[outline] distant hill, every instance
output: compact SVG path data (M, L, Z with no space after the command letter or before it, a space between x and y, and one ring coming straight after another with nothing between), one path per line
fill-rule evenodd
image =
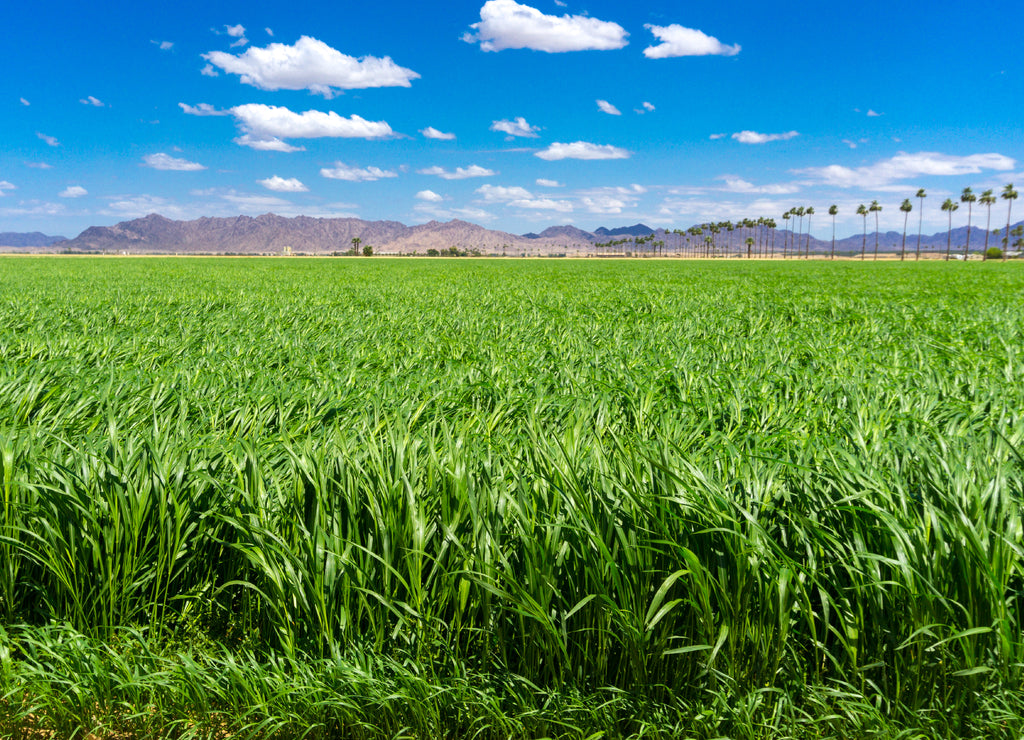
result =
M62 241L66 241L66 237L62 236L49 236L39 232L24 233L8 232L2 232L0 235L0 247L15 247L19 248L30 247L47 247Z
M626 236L639 237L648 236L655 233L655 230L643 224L637 224L632 226L610 229L603 227L596 229L593 233L599 237L619 237Z

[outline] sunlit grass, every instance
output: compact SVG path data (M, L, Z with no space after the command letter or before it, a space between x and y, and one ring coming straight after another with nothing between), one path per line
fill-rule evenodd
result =
M97 730L212 736L225 733L325 737L661 737L896 736L907 727L938 736L1021 732L1024 451L1024 273L1014 264L725 264L412 261L19 259L0 261L0 593L1 735L35 727L64 735Z

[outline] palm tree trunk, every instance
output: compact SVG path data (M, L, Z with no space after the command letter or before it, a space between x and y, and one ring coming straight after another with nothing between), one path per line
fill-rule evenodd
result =
M964 260L967 261L968 260L971 226L972 206L972 202L968 200L969 214L967 232L966 242L964 250Z
M1006 229L1005 246L1002 252L1002 261L1006 262L1008 253L1010 248L1009 231L1011 219L1012 205L1012 199L1007 199L1008 205L1008 217Z
M921 239L923 220L923 199L919 199L919 232L915 257L915 261L918 261L920 257Z
M950 259L951 241L951 228L952 208L949 211L949 225L947 235L947 250L945 258L946 262Z
M987 208L988 212L987 217L985 242L983 254L982 261L986 261L987 257L988 243L990 230L991 210L991 204L987 204Z
M876 209L875 213L876 217L876 221L875 248L874 253L873 260L877 261L879 244L879 235L878 216L878 212Z
M835 255L835 245L836 241L835 236L835 215L833 215L833 228L832 243L830 259L834 261Z
M905 247L907 224L909 216L909 211L905 211L905 223L902 242L900 257L900 261L904 261L905 253Z

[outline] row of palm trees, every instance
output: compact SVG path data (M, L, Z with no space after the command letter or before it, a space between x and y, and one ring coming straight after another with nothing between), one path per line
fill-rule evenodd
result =
M742 255L744 245L746 257L775 257L775 231L778 223L772 218L763 217L755 220L743 219L737 222L726 221L698 224L685 230L679 229L668 232L679 237L669 248L681 255L708 257L718 253ZM967 238L963 253L964 260L968 257L974 204L978 203L987 207L987 219L982 260L988 259L992 207L1001 198L1008 203L1007 222L1001 255L1005 261L1010 247L1024 245L1024 231L1018 227L1011 232L1012 203L1019 196L1012 183L1005 186L997 199L991 188L976 196L970 187L964 188L959 200L968 207ZM811 221L816 212L813 206L798 206L781 215L788 228L791 218L796 228L784 230L781 251L782 258L810 258ZM643 237L628 237L595 244L599 252L624 253L628 244L631 253L665 254L665 240L655 240L654 234ZM860 258L865 260L867 245L867 217L874 213L876 227L873 259L877 259L879 251L879 215L883 208L876 199L868 205L860 204L855 212L863 218L863 234ZM948 214L948 223L946 259L951 259L952 214L961 206L948 197L941 205L942 211ZM915 196L919 201L919 227L914 258L919 261L921 253L924 201L927 196L926 189L920 188ZM905 216L900 255L901 262L906 258L906 246L909 217L914 207L909 197L898 207ZM836 218L840 208L833 203L826 212L832 217L832 242L830 258L835 259L836 243ZM739 231L739 240L733 241L733 235ZM1011 234L1017 239L1011 244Z

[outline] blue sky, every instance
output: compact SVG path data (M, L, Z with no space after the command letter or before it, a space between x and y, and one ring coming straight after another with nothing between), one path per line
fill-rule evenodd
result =
M57 0L42 11L23 3L5 10L0 82L0 231L41 231L74 236L89 225L107 225L155 212L178 219L272 212L283 215L346 216L413 223L458 218L520 234L567 222L588 229L637 223L674 228L705 221L780 215L791 207L839 205L839 236L859 232L858 203L881 202L881 229L902 229L899 202L926 187L925 230L944 230L943 198L1024 181L1024 59L1018 42L1024 7L1018 0L999 0L975 7L950 2L853 4L721 2L711 3L530 0L287 4L260 2L103 3L89 7ZM829 218L818 216L812 230L823 239L832 233ZM993 227L1006 219L1004 201L993 208ZM967 223L965 208L953 220Z

